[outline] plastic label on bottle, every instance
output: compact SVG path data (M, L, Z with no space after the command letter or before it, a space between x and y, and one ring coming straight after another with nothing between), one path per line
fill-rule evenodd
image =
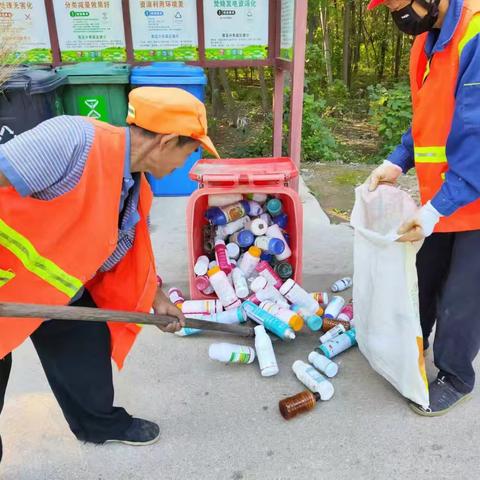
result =
M232 353L229 360L230 363L245 363L245 364L249 363L251 356L249 353L241 352L232 352Z

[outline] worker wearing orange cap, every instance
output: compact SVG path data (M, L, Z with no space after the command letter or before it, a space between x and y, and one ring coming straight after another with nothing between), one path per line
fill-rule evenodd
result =
M435 324L434 359L439 374L429 385L430 403L426 408L413 404L409 405L415 412L424 416L437 416L446 413L469 397L475 383L474 360L480 350L480 321L478 313L478 286L480 278L480 165L478 158L480 145L480 0L373 0L368 8L383 4L390 9L393 19L401 31L416 36L411 52L410 69L413 115L411 128L403 135L401 143L381 166L374 170L370 178L370 190L375 190L380 182L395 183L400 175L415 166L418 179L422 205L417 214L399 228L400 241L424 241L417 257L420 314L425 349L429 344L429 338Z
M129 127L116 127L87 118L63 116L51 119L0 146L0 301L83 306L135 311L167 314L177 318L163 330L169 332L177 331L184 325L184 317L157 285L154 258L148 230L148 216L153 196L143 173L148 172L160 179L182 165L193 151L201 146L216 156L217 152L207 134L206 110L203 104L188 92L173 88L142 87L130 92L127 121ZM94 443L117 442L136 445L151 444L159 438L159 427L154 422L132 417L122 408L113 406L114 392L110 357L121 367L141 328L134 324L74 322L54 320L1 318L0 323L0 412L3 404L14 349L30 336L38 354L50 385L72 431L78 439Z

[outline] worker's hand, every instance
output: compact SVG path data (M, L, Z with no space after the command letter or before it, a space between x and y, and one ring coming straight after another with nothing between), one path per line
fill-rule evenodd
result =
M402 236L396 241L403 242L412 242L421 240L431 235L436 225L439 221L442 215L432 206L430 202L427 202L418 212L413 218L405 222L399 229L397 233Z
M394 185L397 181L398 177L402 174L402 169L398 166L387 160L384 160L383 164L374 169L367 181L369 185L369 191L374 192L380 183L388 183Z
M158 326L159 329L165 332L172 333L178 331L185 326L185 318L182 312L172 303L170 301L163 291L159 288L156 295L153 305L153 307L155 314L164 315L168 315L176 318L178 320L172 320L172 322L165 327Z

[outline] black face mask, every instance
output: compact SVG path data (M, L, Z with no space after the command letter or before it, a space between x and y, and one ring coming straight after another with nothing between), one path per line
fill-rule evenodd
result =
M399 29L406 34L415 36L428 31L432 29L438 18L439 12L438 5L441 0L434 0L430 3L425 0L415 0L427 9L426 15L422 17L418 15L412 6L414 0L412 0L410 4L399 10L391 12L393 20Z

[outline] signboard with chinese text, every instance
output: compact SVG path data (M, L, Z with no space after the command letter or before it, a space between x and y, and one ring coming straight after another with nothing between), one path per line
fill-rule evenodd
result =
M293 56L294 27L295 5L295 0L281 0L280 44L280 57L288 60L292 60Z
M195 0L166 1L152 0L129 0L134 56L134 61L193 61L198 60L197 9Z
M62 62L103 61L121 62L126 61L126 52L123 21L122 0L95 0L87 1L53 0L61 57Z
M31 0L29 1L0 1L0 41L4 45L12 45L13 51L7 60L8 63L52 63L52 53L49 35L45 5L43 0Z
M263 60L268 57L269 11L269 0L204 0L205 38L205 52L206 60Z

